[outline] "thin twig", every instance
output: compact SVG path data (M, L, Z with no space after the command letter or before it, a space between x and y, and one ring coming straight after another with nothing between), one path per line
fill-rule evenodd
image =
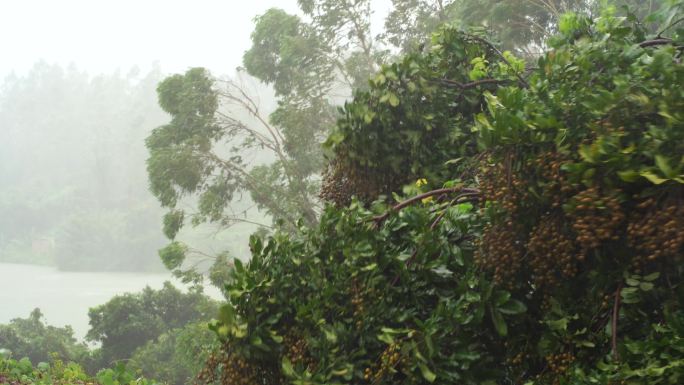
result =
M663 33L677 24L683 21L684 21L684 17L682 17L677 20L673 22L669 25L660 31L658 32L657 37L660 38Z

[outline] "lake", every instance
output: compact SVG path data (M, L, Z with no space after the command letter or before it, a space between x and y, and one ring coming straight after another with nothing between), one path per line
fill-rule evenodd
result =
M170 273L160 274L139 273L85 272L64 272L52 267L29 265L0 263L0 278L2 283L0 289L0 324L5 324L14 318L26 318L35 307L40 308L48 324L56 326L72 325L77 339L82 339L88 331L88 309L106 302L115 295L130 292L138 292L146 286L156 289L162 288L164 281L172 281L178 287L182 286ZM215 298L221 298L220 291L211 287L206 289L206 293Z

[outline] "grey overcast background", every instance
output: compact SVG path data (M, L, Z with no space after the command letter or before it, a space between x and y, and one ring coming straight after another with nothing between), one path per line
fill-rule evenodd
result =
M0 0L0 78L13 72L20 75L29 70L36 61L40 60L65 66L73 63L78 68L91 74L106 73L119 69L125 70L137 65L144 72L157 61L164 73L184 72L189 67L199 66L206 67L216 74L228 74L241 64L242 53L250 47L250 34L253 28L253 18L272 7L279 7L291 13L298 13L297 0L57 0ZM381 24L391 0L374 0L373 7L375 12L373 25Z

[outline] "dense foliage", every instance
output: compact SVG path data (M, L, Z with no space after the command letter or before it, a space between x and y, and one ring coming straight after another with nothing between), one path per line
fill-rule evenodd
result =
M115 296L105 304L90 309L89 314L91 327L86 336L87 340L102 344L97 353L103 367L118 360L130 358L136 349L151 341L156 341L164 333L181 328L190 322L207 321L216 313L216 303L199 291L193 290L187 293L183 293L167 281L161 290L154 290L148 287L139 293Z
M185 293L177 289L167 282L163 288L158 290L147 288L138 293L116 296L106 303L91 309L89 313L91 328L86 337L91 342L95 342L97 346L89 346L74 339L71 327L56 327L45 324L40 310L35 309L27 319L15 319L6 325L0 325L0 354L19 360L25 358L27 363L13 363L30 370L30 363L52 363L70 362L71 371L93 375L98 372L98 382L104 385L113 383L99 377L103 372L122 384L132 381L120 379L127 376L139 377L136 373L170 384L189 384L219 343L214 333L207 328L207 322L217 311L217 303L196 289ZM44 374L47 367L41 364L41 375L30 381L56 381L62 377ZM0 363L0 378L5 374ZM77 377L62 378L67 382ZM109 371L100 371L115 366ZM125 363L126 368L118 364ZM5 372L12 372L11 368Z
M207 328L207 321L189 323L182 327L165 332L154 340L150 340L146 344L135 350L127 366L139 371L149 378L153 378L163 381L168 384L182 385L192 383L196 375L200 372L210 355L218 346L218 341L215 334Z
M370 82L370 88L356 93L353 100L345 104L342 118L325 144L335 157L329 166L321 194L326 200L345 205L353 195L368 202L381 194L390 194L406 184L419 178L425 178L434 183L448 179L455 170L448 160L456 161L457 157L474 157L477 151L476 139L470 134L472 120L484 107L484 91L493 91L503 84L522 82L524 63L507 52L502 53L480 36L466 34L453 27L447 27L433 37L432 44L427 53L417 53L405 56L400 62L384 66Z
M346 208L327 207L316 227L301 226L295 234L279 232L265 240L252 237L252 259L246 266L238 262L226 288L229 298L213 327L225 344L220 354L212 355L200 378L208 383L265 384L417 384L421 383L460 384L678 384L684 377L684 270L684 215L684 137L684 71L681 60L683 2L673 1L651 19L663 22L654 35L635 19L618 17L609 9L595 20L569 13L558 25L560 34L549 42L551 48L530 71L519 71L514 57L481 48L493 46L446 28L432 41L448 40L450 45L435 44L424 57L439 54L446 59L464 54L456 85L466 97L471 88L462 83L506 74L495 89L477 88L486 101L479 112L465 109L464 119L432 137L429 118L399 113L421 109L421 96L397 89L412 80L400 72L401 64L384 68L367 93L361 93L348 105L333 142L336 157L376 160L371 165L420 150L421 141L400 140L404 131L434 139L415 168L405 167L406 179L423 177L447 160L465 157L468 165L456 168L449 182L446 171L427 182L442 188L426 192L422 179L393 205L378 201L369 206L355 200ZM434 71L433 62L413 59L416 73ZM450 133L476 144L476 148L453 147ZM452 90L444 86L424 89L426 100ZM388 147L384 154L361 140L363 136ZM461 110L447 103L442 106L445 119Z
M159 383L139 376L134 372L128 369L123 364L119 364L112 368L104 369L98 372L96 376L92 377L87 374L81 366L73 362L64 363L61 359L55 359L50 362L39 362L34 366L28 358L16 360L0 355L0 384L5 385L104 385L153 385Z
M88 352L86 345L77 343L73 335L73 330L68 326L62 328L46 325L43 319L43 315L39 309L35 309L26 319L18 318L11 320L9 324L0 325L0 348L15 357L25 357L34 362L48 361L50 354L55 354L61 359L67 361L80 361L87 360Z

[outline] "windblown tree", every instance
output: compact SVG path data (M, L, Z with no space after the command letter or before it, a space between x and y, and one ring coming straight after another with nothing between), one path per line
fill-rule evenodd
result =
M396 195L397 204L379 200L365 206L356 201L343 208L327 206L316 227L251 240L253 256L248 264L237 263L226 288L229 298L212 327L222 339L221 353L211 356L199 379L205 384L531 384L678 384L684 379L684 269L684 129L684 68L681 61L684 26L680 23L684 2L678 0L666 11L661 33L648 33L643 24L605 12L598 19L571 13L559 20L559 32L535 67L518 78L520 59L490 51L490 43L448 27L436 38L442 46L383 69L368 92L359 92L347 106L333 142L342 155L392 164L396 154L419 154L417 168L448 177L441 164L445 156L469 158L476 165L470 178L456 170L434 190ZM404 117L427 107L443 92L448 100L455 86L466 97L483 95L483 104L437 104L429 115ZM453 138L432 126L461 111L462 120L450 130L478 147L453 146ZM421 141L401 140L401 122L413 124ZM432 88L427 86L441 61L447 77ZM364 136L395 145L395 149L368 146ZM396 123L383 126L376 119Z
M163 220L165 236L173 240L187 220L194 225L213 222L224 228L238 222L252 222L243 212L235 212L233 204L245 193L249 194L257 207L287 228L294 228L300 216L308 223L315 223L316 215L315 188L311 187L311 172L301 167L301 163L286 152L287 143L282 131L261 115L259 104L234 81L215 80L205 69L195 68L182 75L175 75L164 80L158 87L160 106L172 116L169 123L154 130L146 141L150 154L148 165L151 190L168 211ZM166 266L189 279L199 278L192 268L181 271L184 262L191 249L182 243L175 241L160 252ZM251 165L248 160L254 153L249 151L266 152L269 163ZM242 113L240 118L235 112L237 108Z

